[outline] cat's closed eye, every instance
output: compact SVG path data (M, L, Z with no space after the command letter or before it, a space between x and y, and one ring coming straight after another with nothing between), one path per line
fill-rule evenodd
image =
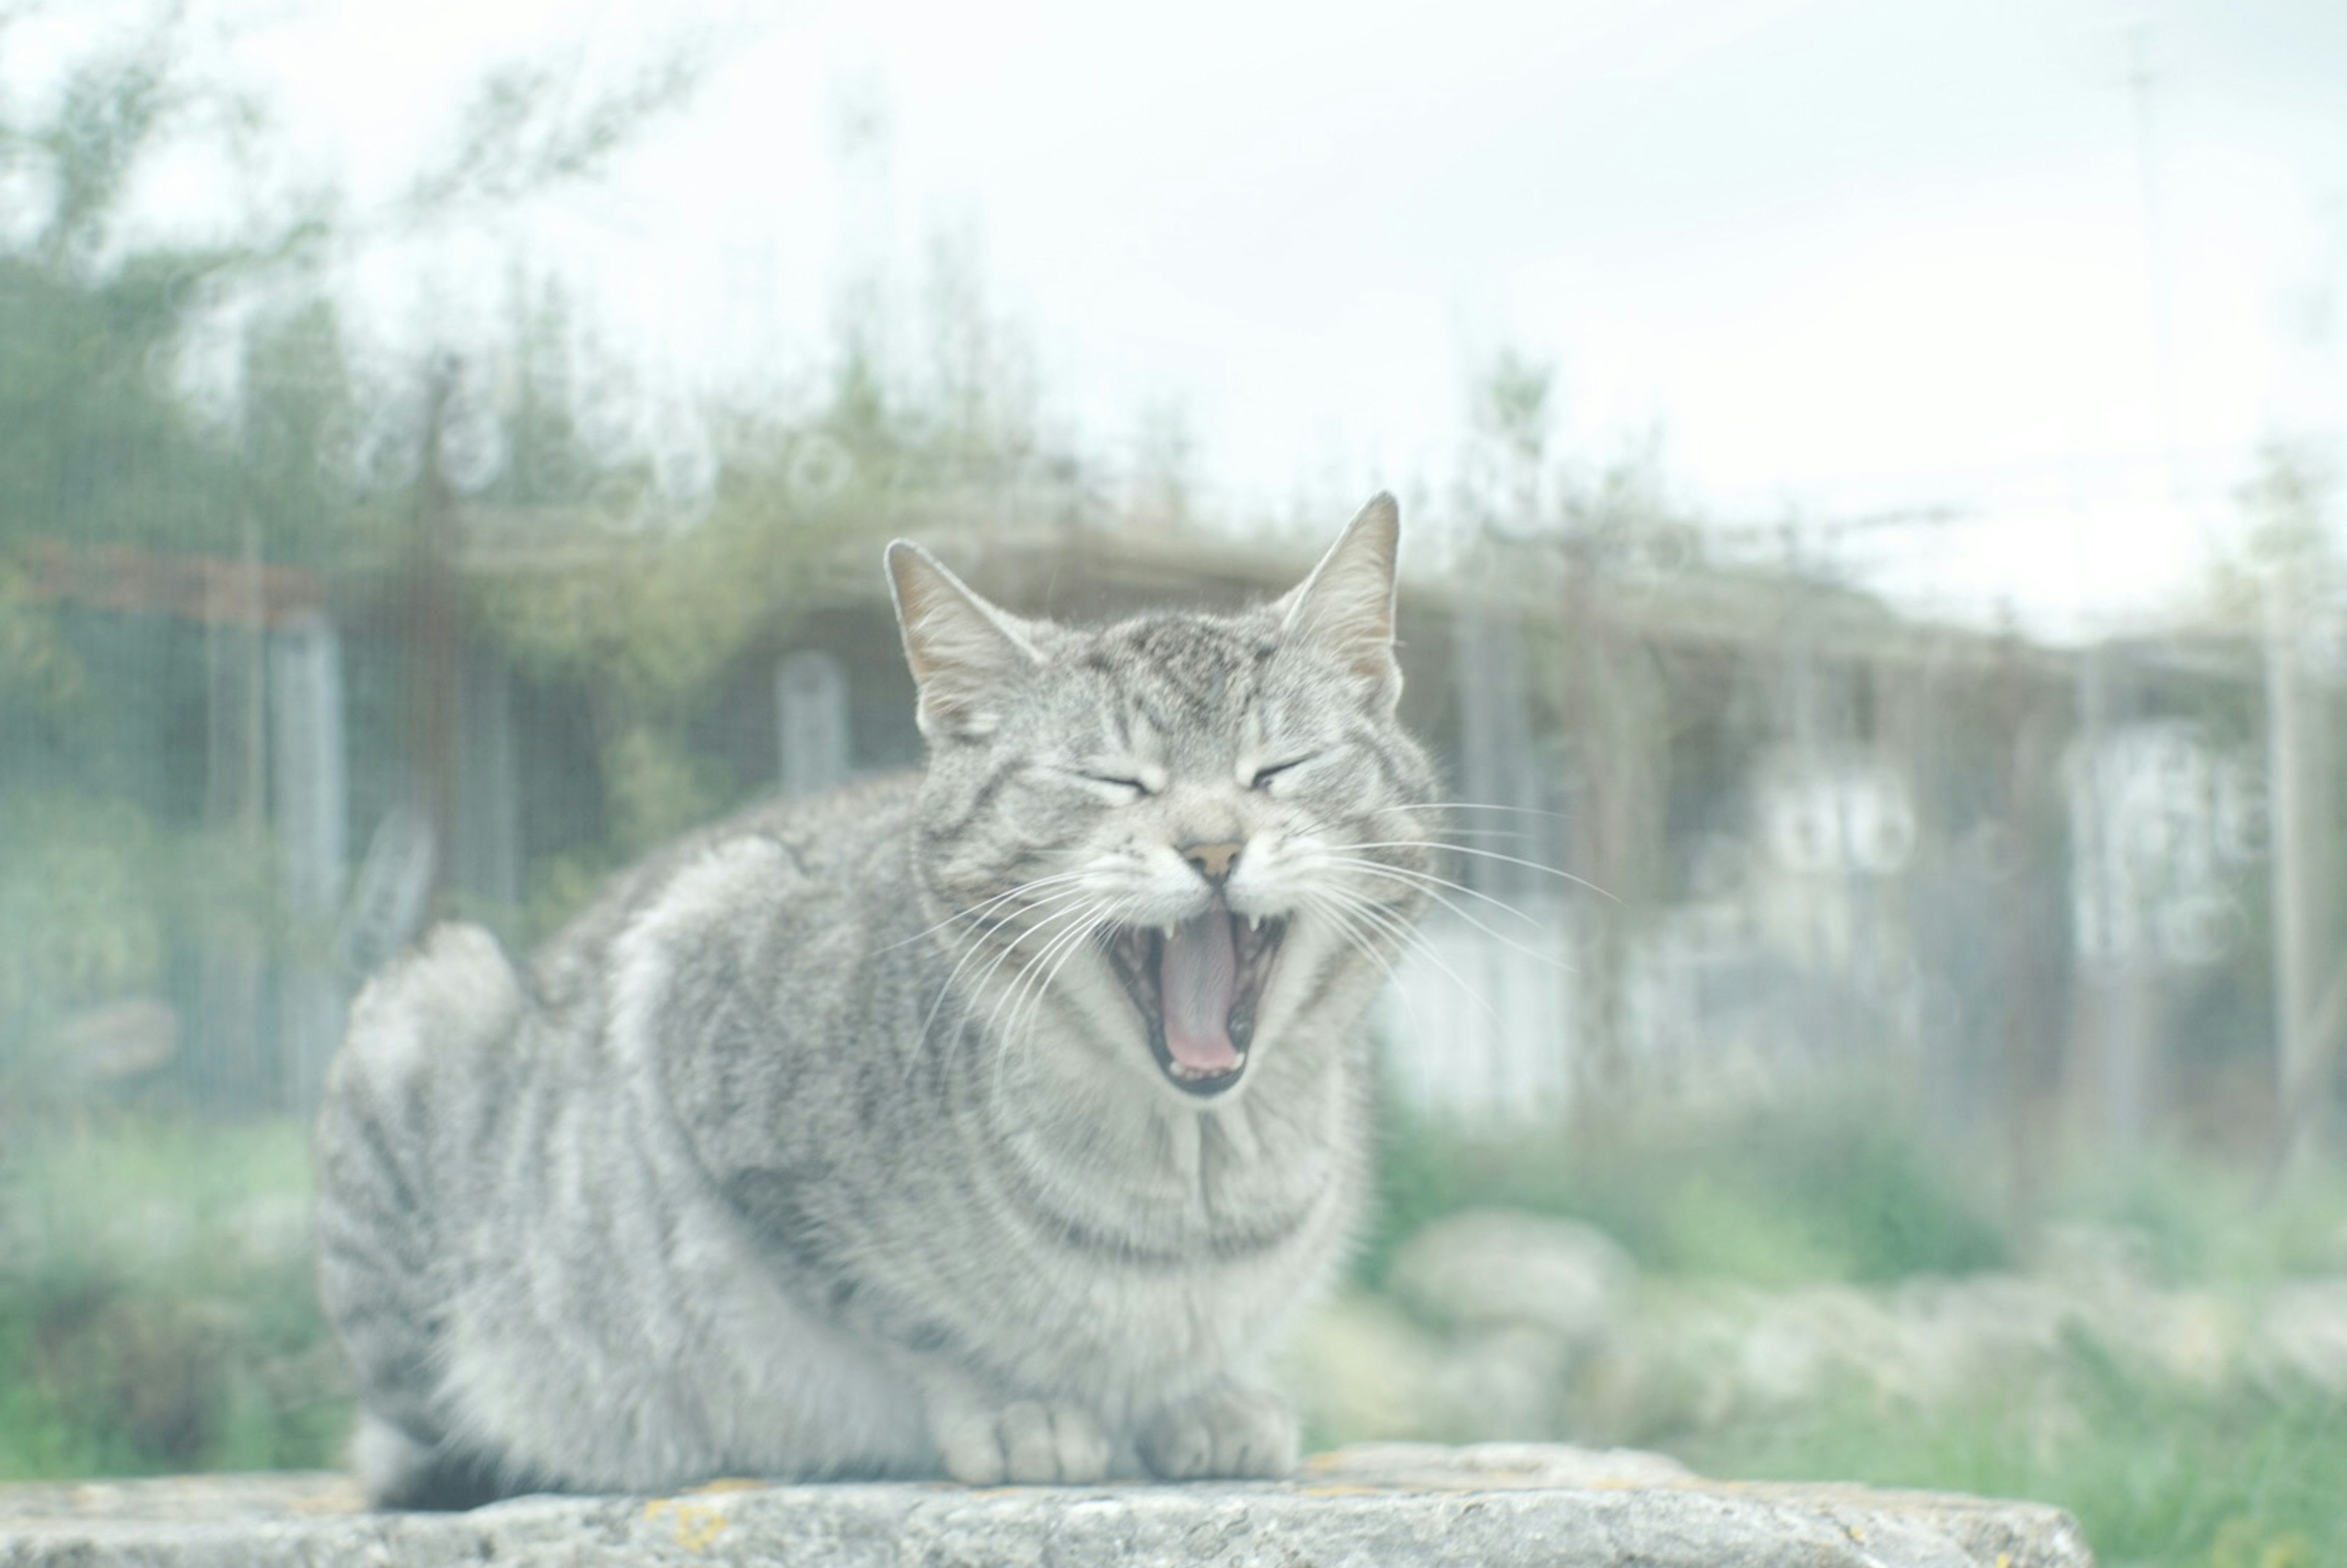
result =
M1265 789L1277 777L1317 759L1322 753L1315 753L1291 758L1257 768L1248 779L1247 788L1256 790Z
M1062 776L1102 790L1120 792L1123 799L1134 799L1154 793L1151 780L1132 774L1088 768L1067 768L1059 770Z

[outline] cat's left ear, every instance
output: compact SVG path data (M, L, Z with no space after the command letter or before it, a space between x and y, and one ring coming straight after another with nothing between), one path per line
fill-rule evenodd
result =
M924 735L930 739L982 739L997 726L1008 690L1040 663L1025 625L985 600L921 548L901 539L890 543L885 557L907 661L918 690L917 723Z
M1306 579L1281 600L1283 640L1309 641L1333 654L1369 683L1373 702L1388 713L1398 704L1403 682L1394 651L1399 506L1390 493L1379 493L1362 508Z

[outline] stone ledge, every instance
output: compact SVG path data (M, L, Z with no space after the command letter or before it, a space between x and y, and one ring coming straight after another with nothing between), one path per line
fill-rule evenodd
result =
M1363 1445L1315 1458L1295 1480L1268 1483L969 1490L940 1484L777 1486L730 1481L666 1498L524 1498L460 1515L370 1515L345 1477L313 1473L0 1487L0 1568L124 1563L144 1568L267 1568L272 1565L506 1563L584 1568L600 1564L786 1563L796 1568L942 1568L960 1564L1208 1563L1233 1568L1392 1564L1703 1567L1729 1563L1809 1568L2091 1568L2092 1555L2069 1515L2045 1505L1850 1487L1710 1482L1656 1455L1533 1445L1429 1446Z

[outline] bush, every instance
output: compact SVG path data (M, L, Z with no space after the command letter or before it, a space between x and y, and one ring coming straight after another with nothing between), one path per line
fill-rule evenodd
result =
M2064 1217L2118 1229L2140 1244L2142 1266L2157 1280L2174 1285L2211 1282L2262 1284L2288 1278L2347 1271L2347 1184L2335 1167L2308 1169L2294 1181L2270 1183L2263 1173L2240 1172L2172 1157L2138 1159L2113 1169L2094 1169L2077 1180L2056 1205Z
M1399 1239L1433 1218L1461 1208L1500 1205L1583 1219L1614 1235L1646 1269L1767 1285L1886 1281L1917 1274L1962 1274L2004 1266L2014 1248L1952 1163L1934 1158L1916 1141L1855 1115L1760 1116L1728 1126L1684 1127L1576 1144L1559 1128L1481 1139L1403 1115L1390 1116L1384 1132L1377 1220L1363 1255L1363 1277L1378 1281Z
M288 1120L216 1126L125 1116L18 1137L0 1176L0 1479L310 1467L331 1463L349 1417L342 1370L316 1301L310 1259L306 1132Z

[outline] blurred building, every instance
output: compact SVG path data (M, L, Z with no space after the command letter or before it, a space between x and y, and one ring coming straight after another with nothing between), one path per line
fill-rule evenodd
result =
M1396 1093L1421 1111L1481 1123L1560 1116L1634 1101L1702 1112L1864 1091L1954 1126L2001 1127L2014 1139L2265 1136L2289 1049L2302 1088L2323 1047L2288 1043L2274 999L2296 962L2301 1010L2320 1011L2341 942L2327 881L2272 876L2278 835L2309 866L2337 865L2340 776L2324 743L2341 718L2339 687L2301 666L2277 686L2270 641L2216 633L2065 649L1901 618L1868 596L1788 572L1706 566L1693 548L1600 555L1566 539L1486 544L1404 593L1406 714L1446 764L1455 882L1399 968L1381 1025ZM516 941L559 897L540 874L613 838L610 781L592 692L519 670L493 617L496 585L578 570L583 559L562 518L482 516L428 573L387 569L332 580L228 562L54 548L36 560L39 588L153 696L144 712L116 716L113 749L169 819L211 824L268 861L276 914L231 909L187 931L166 1000L183 1026L175 1091L212 1104L308 1104L354 986L438 912L484 919ZM725 801L773 788L802 793L918 761L911 697L872 537L852 532L795 567L789 610L699 688L675 727ZM1167 602L1229 605L1282 591L1309 566L1312 542L1256 548L1173 526L1102 526L1087 505L1035 507L942 502L906 525L985 591L1018 611L1099 620Z

